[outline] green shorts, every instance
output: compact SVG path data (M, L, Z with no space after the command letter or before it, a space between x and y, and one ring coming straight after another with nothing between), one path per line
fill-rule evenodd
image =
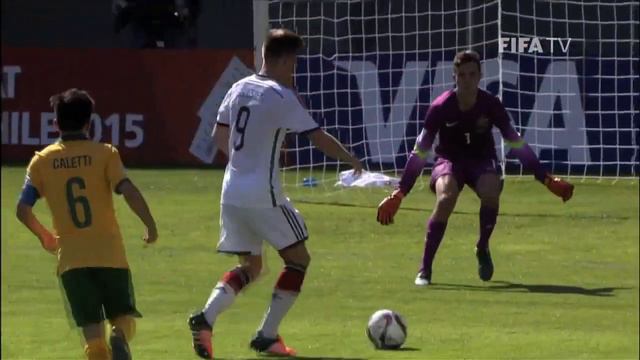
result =
M66 296L67 303L76 324L80 327L101 322L107 319L113 319L125 315L130 315L136 317L143 317L136 308L134 292L130 269L95 267L90 268L79 268L66 271L59 276Z

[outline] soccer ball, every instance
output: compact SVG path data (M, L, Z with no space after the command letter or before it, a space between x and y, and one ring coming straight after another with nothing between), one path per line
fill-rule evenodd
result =
M377 349L399 349L405 341L407 334L407 328L405 320L396 312L386 309L379 310L372 314L369 320L366 333L370 340Z

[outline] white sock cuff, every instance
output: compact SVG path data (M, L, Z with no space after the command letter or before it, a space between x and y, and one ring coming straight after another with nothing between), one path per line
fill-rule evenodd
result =
M234 296L236 295L235 290L229 284L225 282L220 281L215 285L214 289L224 289L225 292Z
M203 311L205 317L211 326L213 326L218 315L228 308L234 301L236 296L235 291L231 286L223 282L218 282L212 291L202 311Z

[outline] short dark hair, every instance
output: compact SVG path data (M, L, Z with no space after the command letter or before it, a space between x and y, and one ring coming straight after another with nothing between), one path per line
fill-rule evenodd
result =
M265 59L276 59L286 55L294 54L300 49L304 47L304 42L300 36L293 31L283 28L271 29L267 34L264 45L264 55Z
M71 88L61 93L51 96L49 100L51 105L55 112L59 130L62 131L81 131L85 125L90 122L91 117L95 103L87 91Z
M457 53L454 58L453 63L454 68L456 69L463 65L472 62L478 65L478 69L481 73L481 68L480 57L479 53L473 50L466 50Z

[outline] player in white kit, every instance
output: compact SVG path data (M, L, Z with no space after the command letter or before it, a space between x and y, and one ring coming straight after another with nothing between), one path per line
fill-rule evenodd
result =
M285 29L274 29L269 31L262 50L264 62L260 73L245 78L235 83L226 95L220 107L213 136L217 144L228 144L228 150L221 146L229 158L224 177L221 196L219 252L239 255L239 266L225 273L212 291L204 308L190 317L188 322L193 338L193 348L198 356L205 359L213 359L212 328L218 315L232 304L237 294L260 274L262 266L262 242L266 241L277 250L284 263L284 268L275 285L270 305L256 334L250 342L250 347L259 352L277 355L293 356L296 352L285 345L278 333L279 324L295 301L301 289L310 257L305 245L308 234L303 218L283 194L279 174L279 159L280 149L286 132L291 131L307 136L313 144L328 156L350 163L358 174L362 171L362 163L345 149L341 143L321 129L301 104L293 87L293 77L296 61L296 52L303 47L303 41L297 34Z

